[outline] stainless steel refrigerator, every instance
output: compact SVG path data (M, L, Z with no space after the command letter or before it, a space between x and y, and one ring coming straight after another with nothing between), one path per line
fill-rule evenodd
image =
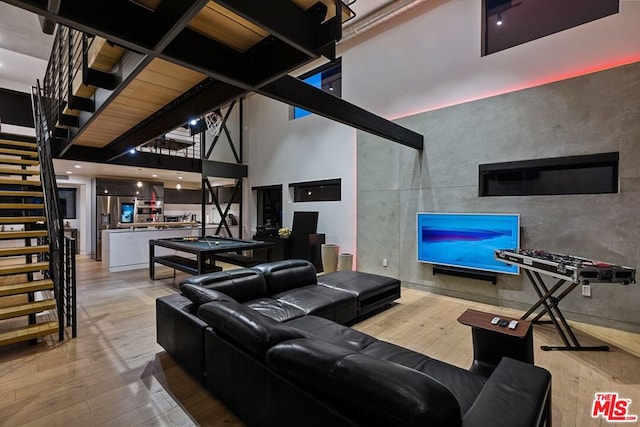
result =
M95 259L99 262L102 258L102 230L117 228L119 222L124 223L133 221L128 221L129 215L133 215L133 208L135 204L135 197L113 196L96 196L96 246Z

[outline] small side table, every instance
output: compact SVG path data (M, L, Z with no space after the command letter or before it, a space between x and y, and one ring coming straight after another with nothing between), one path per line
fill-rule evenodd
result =
M470 309L468 309L457 319L460 323L472 327L474 358L470 371L485 377L489 377L502 358L509 357L524 362L534 364L533 347L533 342L531 322ZM492 325L491 321L495 316L507 321L518 320L517 329L510 329L506 326Z

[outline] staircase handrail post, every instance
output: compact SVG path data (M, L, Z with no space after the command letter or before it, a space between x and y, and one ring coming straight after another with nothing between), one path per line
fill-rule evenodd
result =
M32 103L38 155L40 164L44 206L46 214L46 224L49 240L49 274L54 286L54 292L56 300L59 329L59 341L64 340L64 287L62 282L64 269L64 244L63 221L59 206L57 185L53 165L47 118L44 111L40 82L37 80L37 86L32 89Z

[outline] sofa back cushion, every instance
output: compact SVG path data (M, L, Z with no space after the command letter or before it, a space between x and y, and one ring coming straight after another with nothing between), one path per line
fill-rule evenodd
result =
M201 306L198 311L198 317L208 323L217 334L232 342L255 356L264 360L267 351L273 346L283 341L304 337L304 332L276 321L244 305L231 302L212 302Z
M264 278L260 272L252 269L245 268L237 269L212 273L190 277L180 284L180 291L187 284L198 285L215 291L223 293L239 302L243 302L267 296L267 287Z
M294 289L313 284L317 284L317 279L315 267L309 262L305 260L293 259L261 264L254 268L262 273L266 282L267 291L269 295L274 295Z
M359 424L366 425L423 426L460 426L462 422L460 408L455 398L447 388L429 376L404 366L378 359L319 340L311 338L283 342L270 349L267 354L267 362L275 370L352 418Z
M220 301L229 302L236 302L236 300L221 292L198 285L189 283L183 283L181 286L182 295L190 300L192 303L191 313L196 314L200 305L210 302Z

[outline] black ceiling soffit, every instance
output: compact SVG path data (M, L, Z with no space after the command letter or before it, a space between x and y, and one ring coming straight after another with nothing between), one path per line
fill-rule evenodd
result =
M423 150L423 136L404 127L375 115L363 109L293 77L285 76L275 82L265 86L258 90L260 94L289 103L338 122L343 123L418 150Z
M109 163L116 165L142 167L169 170L178 170L186 172L202 173L202 161L198 159L165 155L136 151L136 153L126 156L121 156ZM101 149L75 145L68 149L65 158L66 160L70 160L94 163L105 163L105 158L100 156L104 153Z
M323 116L414 148L422 149L422 136L337 98L329 100L324 93L301 82L297 86L287 74L302 65L320 57L321 53L334 50L325 48L341 38L341 26L338 17L321 23L322 10L314 8L306 12L288 0L273 0L266 3L249 0L215 0L221 5L234 11L255 24L270 31L273 35L243 54L231 53L207 38L186 28L189 21L207 4L208 0L163 0L155 12L128 0L89 2L82 0L60 0L59 11L49 10L45 0L4 0L10 4L29 10L55 22L92 34L101 36L128 49L147 56L131 74L136 75L153 59L158 57L200 72L236 88L239 97L250 91L258 92L291 105L297 105ZM168 122L163 126L151 119L152 130L144 132L146 140L130 137L124 143L121 138L109 146L108 158L115 158L127 150L134 143L138 145L163 134L188 120L192 115L186 115L178 119L179 114L190 110L181 104L174 112L176 125ZM306 85L305 96L293 92L292 87L301 88ZM222 105L214 101L207 107L203 111L209 111ZM322 96L322 101L314 101L308 96ZM219 56L210 55L209 48L213 48ZM206 40L206 49L198 45ZM196 48L187 45L196 40ZM278 2L275 10L272 2ZM366 117L357 117L363 113Z
M27 93L12 90L8 89L0 88L0 123L33 128L34 126L31 102L31 95Z

